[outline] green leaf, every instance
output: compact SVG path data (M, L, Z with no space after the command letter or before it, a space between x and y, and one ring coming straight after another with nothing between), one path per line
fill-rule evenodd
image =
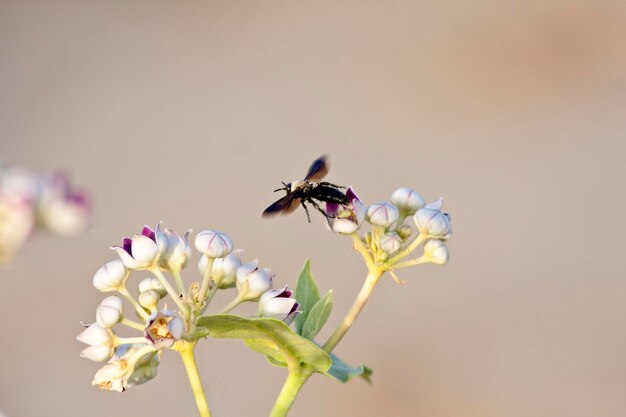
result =
M331 365L331 359L323 350L310 341L296 334L283 321L267 318L245 318L234 315L212 315L198 318L196 326L206 328L209 336L217 338L230 338L243 339L246 345L250 348L265 355L272 365L283 366L290 364L305 364L317 372L326 373Z
M332 310L333 304L333 300L332 289L324 297L317 301L310 310L307 318L304 324L301 334L304 337L310 340L314 340L314 338L323 327L327 320Z
M332 364L326 374L339 382L346 383L356 376L359 376L364 379L369 383L371 383L371 378L372 370L364 365L354 368L349 365L335 355L331 353L330 356L332 360Z
M311 309L320 300L320 294L316 283L311 273L309 260L307 260L298 278L295 294L294 295L299 305L299 310L302 312L295 318L295 325L296 333L301 334L305 323Z

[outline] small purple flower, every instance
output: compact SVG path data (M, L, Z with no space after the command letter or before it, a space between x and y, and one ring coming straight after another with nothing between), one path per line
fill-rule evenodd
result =
M284 321L286 324L290 324L301 311L298 311L299 305L294 298L291 298L292 292L286 286L282 289L275 289L265 292L261 297L259 301L259 313L262 317L273 318Z
M345 206L335 203L326 202L326 212L329 217L328 224L332 231L343 234L350 234L359 229L365 218L366 210L364 205L351 187L345 192L349 203Z
M149 269L155 266L163 253L167 248L167 239L160 229L161 221L155 225L154 230L145 225L140 235L138 233L131 238L123 238L123 246L115 246L111 248L116 251L127 268L135 270L144 269Z
M86 230L89 225L91 214L91 206L90 199L85 191L73 189L66 175L57 172L49 175L42 180L41 193L37 206L37 214L42 224L49 230L59 235L66 236L76 235Z

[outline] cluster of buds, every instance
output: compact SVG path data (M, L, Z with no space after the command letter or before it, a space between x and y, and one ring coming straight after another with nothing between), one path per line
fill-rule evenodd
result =
M389 201L378 202L366 207L351 187L345 192L349 204L326 203L326 210L329 228L336 233L353 235L355 246L374 267L390 271L395 279L394 269L425 263L430 263L442 265L448 263L449 253L445 242L451 235L450 216L442 211L443 198L427 204L420 194L409 188L400 188L393 192ZM423 250L422 256L407 261L404 259L421 246ZM365 223L371 224L371 229L359 234ZM406 222L410 217L413 221L414 226Z
M242 262L242 250L234 249L232 240L226 234L211 230L199 232L195 238L195 247L201 256L197 266L202 278L186 287L181 274L193 254L189 239L191 229L181 236L170 229L161 230L161 222L153 228L145 226L141 232L131 238L124 238L121 246L111 247L120 257L105 264L93 276L93 285L103 293L119 293L105 298L96 310L96 321L88 326L76 339L88 346L81 352L81 356L94 361L107 363L96 373L92 384L107 390L122 391L130 386L143 383L155 377L162 349L182 350L185 344L193 344L206 335L206 330L196 326L196 320L203 315L217 291L236 287L237 293L231 303L221 310L220 314L228 313L242 302L258 302L257 317L268 317L291 323L298 313L298 304L287 287L279 290L273 290L273 275L269 269L259 267L258 259L247 263ZM123 325L141 333L135 337L119 337L112 328L117 325ZM129 276L134 272L151 274L137 282L137 292L128 291ZM125 311L123 299L132 307L132 319Z
M89 201L85 193L72 188L66 176L56 173L40 176L30 172L16 168L0 166L0 265L7 263L14 258L24 244L37 228L41 228L62 236L69 236L79 234L87 228L90 216L90 210Z

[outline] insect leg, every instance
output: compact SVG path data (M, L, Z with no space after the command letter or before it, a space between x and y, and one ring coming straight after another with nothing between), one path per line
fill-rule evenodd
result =
M307 217L309 223L311 223L310 215L304 199L301 199L301 203L302 205L305 210ZM306 200L311 202L313 202L310 200Z

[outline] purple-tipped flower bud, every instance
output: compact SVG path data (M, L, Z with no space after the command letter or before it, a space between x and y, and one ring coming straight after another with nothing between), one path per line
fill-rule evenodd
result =
M93 284L95 288L103 292L108 292L117 290L123 286L128 276L128 270L124 264L119 258L108 262L97 271L93 278Z
M402 212L406 215L411 215L415 213L418 209L424 206L425 201L421 195L415 191L410 188L403 187L396 190L391 196L391 200L394 205Z
M380 239L379 243L379 247L385 252L390 255L396 252L401 248L403 243L402 240L398 234L394 232L390 232L383 235Z
M167 243L166 249L163 253L160 262L162 267L171 271L179 271L186 267L187 261L191 256L191 248L188 241L191 230L187 230L181 238L176 232L171 229L165 229L163 233Z
M123 238L123 245L112 247L118 254L126 267L134 270L149 269L155 266L159 260L161 255L167 249L167 239L160 229L161 222L156 225L154 230L145 225L141 234L135 235L131 239L127 238Z
M96 320L97 324L104 328L110 328L121 321L123 317L123 306L122 299L119 297L114 295L106 298L101 302L96 311Z
M446 213L441 212L443 201L440 197L440 199L423 207L415 213L414 218L416 224L421 234L425 236L440 239L448 239L451 233L450 218Z
M197 250L206 256L212 258L222 258L229 254L233 248L233 242L226 234L211 230L201 232L196 236L195 243Z
M144 332L144 334L148 341L154 345L158 349L171 347L176 341L182 338L184 330L184 323L181 317L171 311L165 310L161 310L150 315L147 322Z
M258 300L261 295L272 288L272 276L267 268L258 269L258 261L253 261L238 268L237 273L237 280L236 284L239 292L239 297L244 300L249 301Z
M399 212L397 208L393 205L387 202L379 202L368 207L367 211L367 215L369 222L373 224L378 226L387 227L395 223L399 216Z
M151 290L154 290L158 294L159 298L163 298L167 293L166 289L160 281L155 277L147 277L140 281L138 285L138 291L141 293Z
M449 254L448 249L444 242L440 240L427 240L424 245L424 256L432 263L440 265L443 265L447 263L449 259Z
M82 332L77 336L77 340L82 343L90 345L80 353L81 357L89 359L93 361L102 362L107 360L112 356L114 349L114 344L113 333L109 330L104 328L97 324L91 324Z
M286 286L282 289L276 289L267 291L260 297L258 307L259 315L263 317L272 318L284 321L286 324L290 324L300 312L298 310L299 305L294 298L291 298L292 292Z

